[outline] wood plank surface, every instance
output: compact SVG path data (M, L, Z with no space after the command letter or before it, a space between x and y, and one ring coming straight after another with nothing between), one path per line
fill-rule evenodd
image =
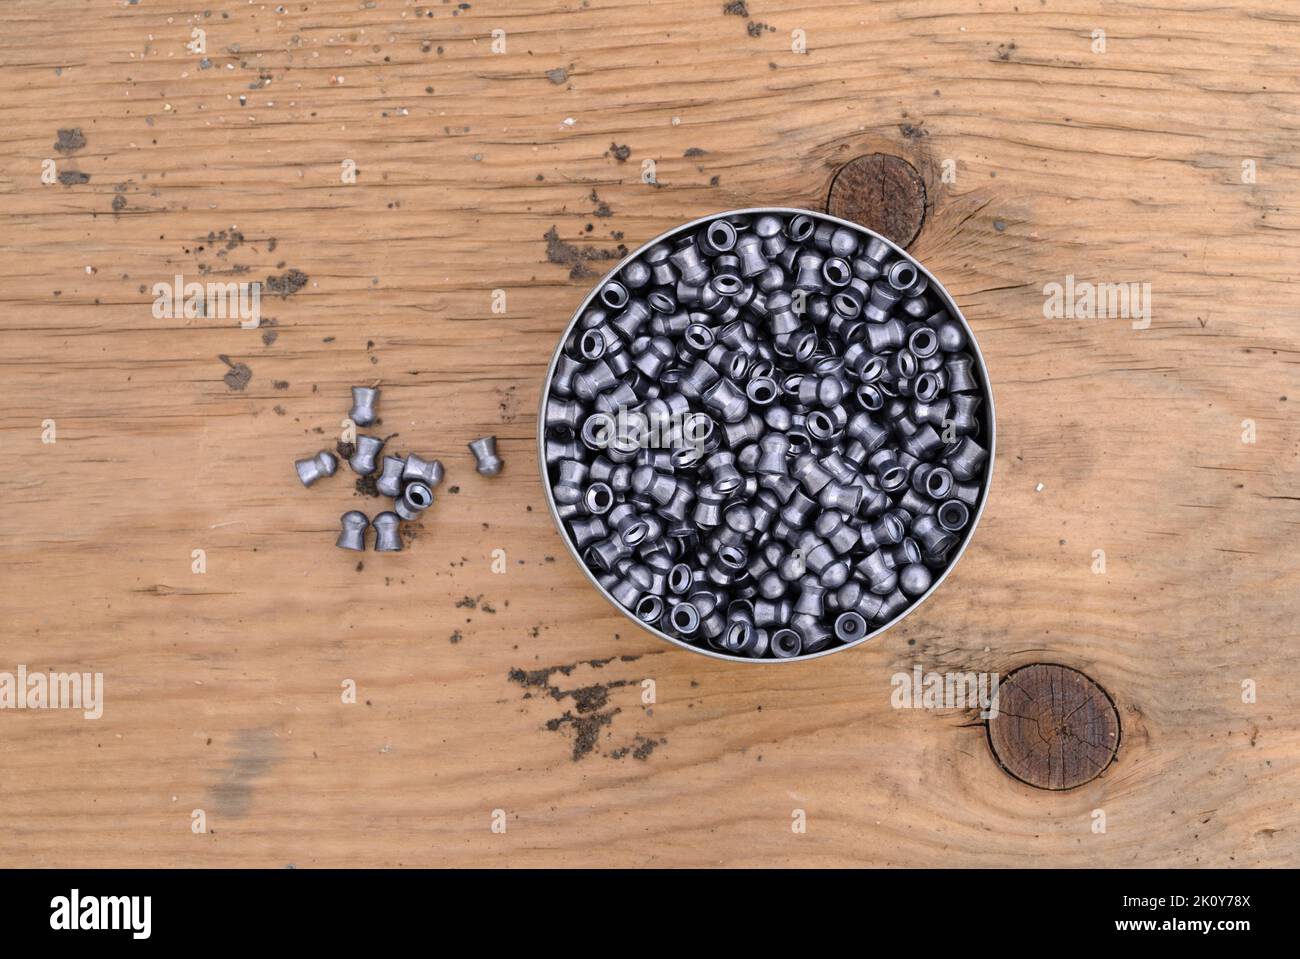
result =
M749 2L743 16L716 2L299 0L295 3L11 0L0 6L0 492L0 668L103 672L104 713L0 710L0 862L35 866L746 865L1296 865L1299 847L1300 697L1288 663L1300 632L1297 333L1300 14L1280 3L920 2ZM902 625L864 647L804 664L740 667L669 648L614 613L568 558L547 514L535 464L533 413L556 337L609 259L681 221L753 204L824 207L834 173L853 156L881 152L906 158L925 178L929 210L912 250L946 284L976 331L993 379L1000 439L991 500L973 544L943 588ZM973 711L892 708L890 677L903 670L1000 671L1042 660L1084 670L1114 698L1123 724L1118 761L1093 782L1063 793L1033 789L999 769ZM291 461L337 442L351 384L381 384L383 427L396 447L442 457L449 478L404 553L356 556L332 547L339 512L376 509L346 471L306 491ZM153 284L277 279L258 330L218 318L155 319ZM1151 320L1046 318L1045 285L1149 282ZM507 468L494 480L476 476L466 441L496 433Z

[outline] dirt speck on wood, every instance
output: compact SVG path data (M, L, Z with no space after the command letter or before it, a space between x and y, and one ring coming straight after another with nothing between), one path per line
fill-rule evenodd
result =
M271 293L285 298L297 292L306 285L309 279L307 275L298 269L291 269L279 276L273 275L267 275L265 282L265 288Z
M232 361L227 355L221 354L217 358L229 367L228 371L224 374L223 379L227 386L234 391L243 391L253 376L251 370L245 363Z
M592 215L603 218L613 216L613 212L608 203L600 198L593 188L589 198L595 207Z
M572 759L576 762L593 752L597 746L601 729L611 723L614 716L619 713L618 708L606 713L600 713L584 716L574 716L570 711L566 711L559 717L549 720L546 724L547 731L558 731L567 725L573 729Z
M607 262L619 259L625 254L627 248L621 247L617 250L612 250L588 247L579 247L560 239L557 227L553 226L544 236L546 243L546 254L549 262L569 269L569 279L578 279L596 275L588 264L595 262Z
M610 657L530 670L516 668L509 670L508 679L525 689L524 698L547 697L556 701L572 700L574 708L548 720L543 727L549 731L571 730L573 735L571 759L578 761L595 752L603 731L622 710L610 704L611 691L634 685L632 680L618 679L566 688L557 683L557 677L568 677L580 666L602 669L615 659ZM632 742L604 754L615 759L631 754L643 760L664 740L650 740L638 733ZM537 635L538 628L534 626L533 635Z
M68 128L57 130L57 139L53 146L54 150L65 155L81 150L86 144L86 139L80 128Z
M650 739L638 734L632 745L621 747L610 752L609 757L615 759L621 759L630 754L636 759L644 762L658 746L666 744L666 738Z

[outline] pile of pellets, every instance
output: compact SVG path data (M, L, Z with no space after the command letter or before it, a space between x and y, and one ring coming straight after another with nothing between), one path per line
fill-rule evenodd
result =
M987 486L985 393L963 321L951 315L916 262L878 237L811 213L721 216L643 249L600 287L559 348L544 407L544 456L556 511L573 547L606 593L635 619L676 639L732 656L792 658L859 641L897 618L926 593L954 558Z
M345 550L364 551L367 528L374 527L374 550L381 552L395 552L403 549L399 523L417 519L434 501L434 490L444 478L445 469L438 459L426 460L413 452L405 457L385 455L380 465L378 458L385 444L385 438L371 435L359 435L348 462L351 469L361 477L374 477L374 488L379 494L393 498L393 509L379 513L372 522L364 512L353 509L342 514L336 546ZM295 470L302 485L308 487L337 471L338 461L333 453L324 450L295 462ZM372 426L377 420L376 406L381 392L377 387L352 387L353 404L348 417L356 426ZM496 452L496 437L488 436L469 442L468 447L475 456L477 472L486 476L496 476L504 465Z

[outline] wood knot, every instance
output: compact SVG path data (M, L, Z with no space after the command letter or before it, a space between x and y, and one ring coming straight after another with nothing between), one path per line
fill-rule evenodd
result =
M910 163L900 157L884 154L871 154L857 157L847 162L836 174L831 184L826 208L830 214L859 224L887 238L902 248L909 246L918 234L924 222L926 209L926 190L923 178Z
M1084 673L1058 664L1039 664L1019 668L1003 679L998 688L996 713L987 723L989 743L995 759L1008 774L1034 787L1055 790L1069 790L1094 779L1115 759L1121 734L1118 710L1105 690Z

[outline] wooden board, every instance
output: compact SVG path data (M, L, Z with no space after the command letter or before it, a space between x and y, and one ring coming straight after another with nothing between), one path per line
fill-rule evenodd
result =
M207 2L199 13L160 3L11 0L0 7L0 258L3 490L0 669L102 671L104 714L0 710L0 859L10 865L1176 865L1296 865L1300 702L1288 664L1298 636L1297 357L1296 17L1237 2L1198 9L1093 2L751 3L743 17L716 2ZM949 581L916 615L869 646L802 665L742 668L667 648L616 615L568 560L544 507L533 452L533 418L542 375L559 332L607 259L688 218L743 205L823 206L835 171L854 156L880 152L907 158L924 176L930 210L912 249L943 281L972 321L992 373L1000 436L992 499L974 543ZM1118 762L1071 792L1036 791L1000 770L972 711L891 708L891 675L912 669L1000 671L1041 660L1083 669L1115 699L1123 726ZM290 463L336 442L350 384L381 383L383 424L396 446L444 458L447 488L403 554L354 556L332 548L340 511L375 508L344 473L304 491ZM155 319L153 284L305 275L297 292L266 298L256 331L226 319ZM1045 318L1044 286L1076 282L1151 284L1151 320ZM476 476L465 442L495 432L508 466L497 480ZM41 183L45 159L70 183Z

